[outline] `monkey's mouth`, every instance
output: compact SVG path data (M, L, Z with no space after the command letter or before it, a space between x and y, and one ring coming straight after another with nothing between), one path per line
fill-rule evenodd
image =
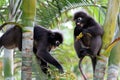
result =
M57 46L51 46L51 50L54 50L56 47Z
M78 22L77 25L81 27L83 27L83 24Z
M78 25L80 25L79 21L77 24Z

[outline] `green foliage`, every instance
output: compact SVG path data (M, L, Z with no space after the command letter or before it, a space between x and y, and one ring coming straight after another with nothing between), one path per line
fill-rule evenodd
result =
M120 49L119 51L120 47L120 40L115 46L115 48L114 46L110 54L109 65L113 65L114 64L119 66L120 60L120 54L119 53Z
M79 10L83 9L87 12L98 22L99 22L102 26L105 20L105 16L107 7L106 8L108 0L37 0L36 21L36 23L41 25L47 28L54 29L58 28L56 29L62 30L62 32L64 36L64 43L58 48L54 51L51 51L51 55L55 57L62 65L65 71L65 73L63 74L59 74L57 70L54 66L50 65L50 70L51 74L53 74L50 79L61 80L68 80L72 79L73 80L77 80L76 77L81 77L78 67L78 62L79 60L74 50L74 44L73 34L74 24L72 20L73 20L73 13L71 13L77 11L75 10ZM5 3L5 0L1 0L0 3L0 23L2 23L6 20L8 19L8 3ZM89 58L86 58L83 60L82 67L86 75L91 79L92 74L92 67L88 67L88 66L92 66ZM34 64L33 65L33 78L41 79L41 73L39 69L39 65L34 65L38 63L34 62L36 60L33 60ZM3 8L3 5L5 5L5 8ZM70 25L66 25L67 22ZM14 71L17 72L17 71L18 70ZM37 72L36 74L34 73ZM16 55L18 55L17 53ZM20 75L19 73L18 75ZM81 79L83 78L79 78Z
M6 0L1 0L0 2L0 6L1 8L4 4L5 6Z
M105 54L105 56L109 56L111 54L109 54L112 49L120 40L120 38L115 39L111 44L108 45L108 46L105 50L103 54Z
M11 69L10 64L11 66L11 62L7 57L5 60L4 58L4 63L6 63L4 69L4 74L5 78L9 76L9 77L13 76L11 73L12 70Z
M41 25L48 28L49 27L54 27L59 25L57 24L61 24L59 23L63 22L64 18L63 20L61 15L65 14L63 13L68 14L66 13L73 9L81 7L85 9L90 13L92 13L96 20L98 20L102 25L104 20L104 15L100 15L103 14L105 14L106 5L105 6L104 4L107 4L105 3L107 2L106 0L103 4L103 5L100 3L100 1L84 0L51 0L53 1L49 0L45 1L38 0L37 13L37 18L36 22ZM66 15L66 17L70 17L68 16ZM99 15L96 15L97 14Z
M0 3L0 24L4 22L4 20L5 22L7 18L8 20L8 14L7 5L7 1L5 0L1 0Z

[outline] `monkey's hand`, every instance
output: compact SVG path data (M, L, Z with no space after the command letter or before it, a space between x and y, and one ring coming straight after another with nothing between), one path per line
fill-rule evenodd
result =
M59 71L60 73L64 73L64 72L63 68L60 68Z
M86 36L92 37L92 35L87 31L89 30L84 29L82 32L83 35L88 35Z

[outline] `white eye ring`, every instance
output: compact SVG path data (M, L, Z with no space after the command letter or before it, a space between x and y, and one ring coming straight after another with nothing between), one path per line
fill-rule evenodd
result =
M80 17L77 19L81 21L83 19Z
M55 42L56 46L59 46L60 42L58 41Z

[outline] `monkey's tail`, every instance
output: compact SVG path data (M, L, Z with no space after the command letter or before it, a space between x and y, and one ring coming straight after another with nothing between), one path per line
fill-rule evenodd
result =
M83 72L81 67L81 63L83 59L84 58L80 58L79 63L79 69L84 79L84 80L88 80L87 79Z

